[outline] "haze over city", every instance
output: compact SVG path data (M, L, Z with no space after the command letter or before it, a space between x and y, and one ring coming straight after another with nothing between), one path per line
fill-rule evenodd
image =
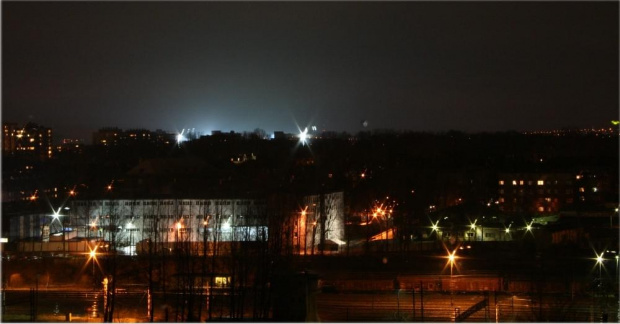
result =
M355 132L370 129L429 131L461 130L466 131L539 130L566 127L603 127L618 116L618 2L602 2L292 2L3 2L3 90L2 119L22 123L33 121L53 128L57 136L90 140L93 131L105 126L173 130L193 128L200 132L263 129L273 131L295 132L313 124L322 130Z

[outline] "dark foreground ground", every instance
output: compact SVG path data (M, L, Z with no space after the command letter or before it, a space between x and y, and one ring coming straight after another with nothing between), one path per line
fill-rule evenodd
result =
M428 250L405 253L380 252L367 256L331 256L299 257L287 265L291 273L314 273L317 282L308 291L310 297L307 303L302 300L301 305L308 310L306 320L329 322L404 321L427 322L451 322L455 319L472 322L618 322L618 270L613 258L598 267L589 250L579 254L572 250L540 251L515 246L485 245L459 252L451 274L443 249ZM62 321L101 322L103 306L100 274L104 270L94 266L84 256L75 258L38 258L2 261L2 322L57 322ZM119 259L117 286L120 290L115 304L115 322L149 322L145 265L139 258L124 257ZM216 321L257 321L254 295L249 291L244 297L232 296L230 291L220 289L210 304L201 296L196 298L201 321L209 320ZM180 320L179 310L183 308L186 297L169 289L165 296L159 288L153 295L154 320L158 322L174 322ZM284 299L267 298L273 307L275 303L303 298L303 289L293 287L280 292ZM230 309L233 297L237 305L235 310ZM33 296L30 290L37 287L39 292ZM174 273L173 263L167 273ZM467 312L477 305L476 311Z
M315 295L315 313L310 312L309 319L324 322L381 322L404 321L427 322L450 322L473 306L483 304L481 308L462 321L469 322L599 322L603 321L618 322L618 299L613 296L571 296L552 294L522 294L446 293L432 292L421 294L402 289L395 292L331 293L318 291ZM80 322L102 322L103 299L101 292L65 287L61 289L43 289L39 291L37 300L33 302L30 290L4 290L3 295L2 322L63 322L67 321ZM146 292L134 290L121 293L117 296L115 315L115 322L149 322ZM180 297L170 293L165 301L161 294L156 294L153 301L154 318L156 322L173 322L177 321L174 305ZM221 295L214 299L211 321L230 321L228 296ZM252 310L249 300L244 317L233 321L252 321ZM202 310L202 321L208 320L207 303Z

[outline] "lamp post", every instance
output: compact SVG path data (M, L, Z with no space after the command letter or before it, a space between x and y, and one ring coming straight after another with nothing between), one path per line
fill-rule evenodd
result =
M473 232L473 240L476 241L476 235L477 237L476 229L476 225L475 223L477 222L472 223L474 224L470 224L470 227Z
M604 312L601 304L600 304L602 297L602 268L604 259L603 258L604 252L603 252L599 255L597 252L596 263L597 264L599 269L598 274L598 290L599 306L601 306L601 316L606 316L605 312Z
M53 224L54 220L57 220L61 227L62 238L63 252L63 257L65 253L66 255L65 235L65 226L64 221L59 217L65 216L60 214L62 207L59 207L57 211L52 208L53 214L51 215L52 219L50 222L50 232L51 230L51 225Z
M616 255L616 282L618 279L618 255Z
M89 258L92 264L92 269L93 287L93 291L96 287L95 272L95 264L97 257L97 252L96 254L97 246L95 246L89 253Z
M450 294L451 306L453 306L453 267L455 259L455 256L456 250L451 253L449 253L448 258L450 265Z
M602 285L602 270L603 260L604 262L603 256L604 252L599 255L597 253L596 262L597 266L598 264L598 278L599 296L601 291Z

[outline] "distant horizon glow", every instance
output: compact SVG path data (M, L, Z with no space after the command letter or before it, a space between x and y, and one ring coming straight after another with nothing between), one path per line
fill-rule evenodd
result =
M106 124L125 129L137 128L174 130L189 124L208 134L212 130L250 132L257 128L294 134L294 120L305 120L312 133L323 130L355 134L361 131L388 130L422 132L443 132L453 130L464 132L538 131L564 128L610 127L610 120L618 122L618 2L436 2L298 2L182 2L43 2L15 1L3 3L3 121L22 123L33 122L53 129L53 137L92 140L92 134Z
M160 126L156 126L151 128L143 127L102 126L91 129L87 132L90 136L84 136L76 135L75 137L65 136L69 133L62 129L58 129L45 123L40 123L36 121L29 121L44 127L52 128L53 132L54 142L61 143L64 139L79 140L89 144L92 140L92 135L102 129L113 127L117 127L124 131L136 129L144 129L150 131L163 131L169 134L175 134L175 140L180 143L190 140L185 134L185 130L193 130L193 133L202 136L209 136L215 131L220 131L224 133L233 132L240 134L246 132L252 133L257 129L265 131L269 138L273 139L275 132L281 131L287 134L292 135L301 136L303 132L300 128L291 123L286 127L280 127L272 130L263 128L258 126L250 129L236 129L232 127L214 128L183 128L181 132L175 131L173 127L166 129ZM389 129L371 129L365 128L354 131L350 131L334 129L325 129L318 131L316 126L312 126L312 131L318 134L322 132L333 132L338 133L345 132L353 135L359 132L387 131L402 132L409 132L434 133L438 134L453 131L461 132L469 134L485 133L490 131L469 131L454 129L437 130ZM569 130L573 129L580 130L593 130L613 129L618 127L600 127L584 127L580 128L574 127L562 127L553 129L523 130L516 130L512 129L504 130L497 130L493 132L548 133L565 129ZM310 131L305 126L305 142L310 138ZM14 122L20 125L26 124L18 121L8 121L4 120L3 122Z

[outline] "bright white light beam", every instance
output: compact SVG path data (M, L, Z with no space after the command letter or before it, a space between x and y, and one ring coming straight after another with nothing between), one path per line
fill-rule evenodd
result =
M307 133L308 132L308 128L307 127L303 130L305 131L300 132L299 137L299 141L303 144L301 145L305 145L309 137Z
M179 144L188 140L187 139L183 134L184 132L184 128L181 133L176 135L177 144Z

